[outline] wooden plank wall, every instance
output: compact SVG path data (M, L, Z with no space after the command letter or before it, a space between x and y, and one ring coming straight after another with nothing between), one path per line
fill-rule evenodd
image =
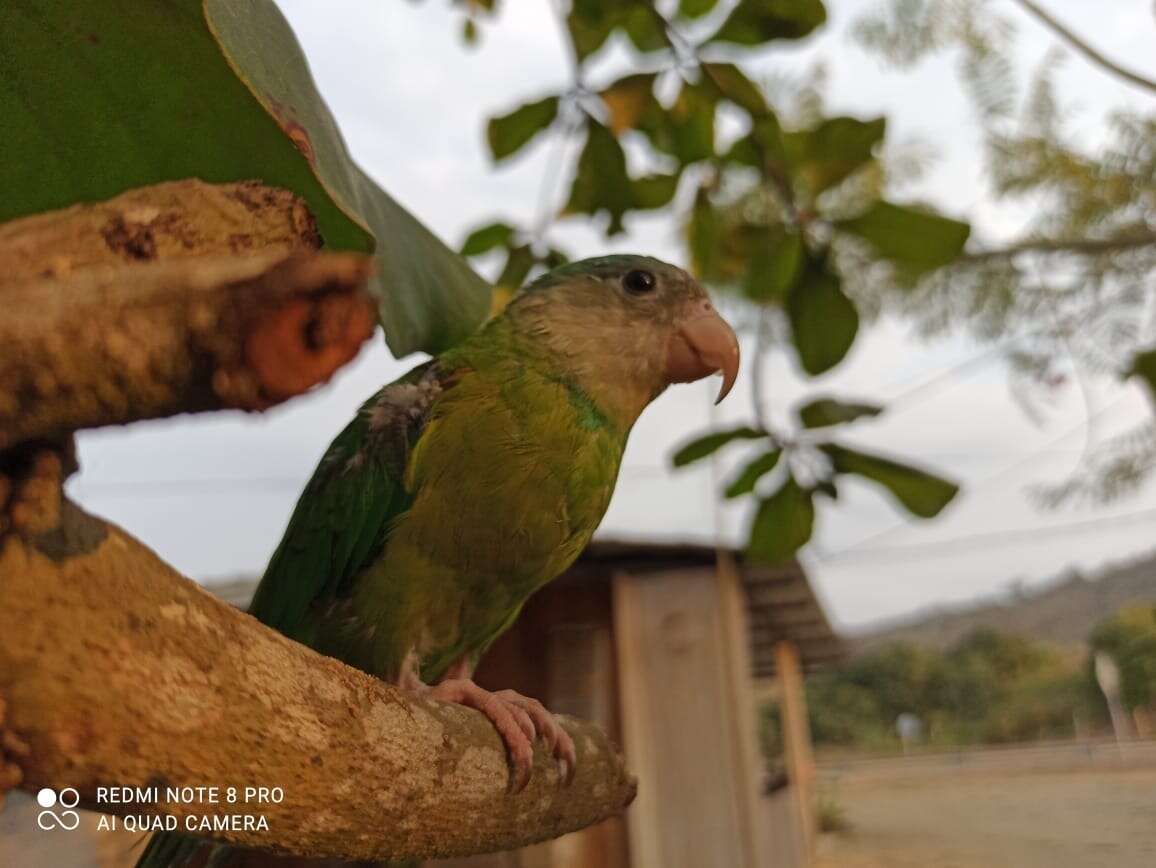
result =
M728 605L714 569L690 569L638 576L623 573L614 578L614 624L618 655L624 744L629 765L640 778L639 796L627 815L633 868L701 868L705 866L756 868L758 847L751 827L757 808L751 788L750 733L740 718L748 712L749 699L735 699L742 690L735 678L749 686L749 670L736 672L733 601Z

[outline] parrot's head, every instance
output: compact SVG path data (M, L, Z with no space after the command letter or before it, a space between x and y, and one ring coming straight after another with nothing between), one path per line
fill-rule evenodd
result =
M733 387L739 368L739 345L733 329L716 311L703 287L683 269L650 257L634 255L613 255L570 263L552 271L530 284L512 301L506 313L565 366L580 387L599 405L614 407L627 416L635 416L670 384L696 381L717 372L724 377L717 401L721 401Z

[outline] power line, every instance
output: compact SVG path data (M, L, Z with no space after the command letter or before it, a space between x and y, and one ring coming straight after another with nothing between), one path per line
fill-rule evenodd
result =
M941 554L968 548L978 544L997 545L1033 537L1083 532L1111 526L1122 526L1156 518L1156 507L1127 514L1091 519L1038 528L1023 528L970 534L946 540L900 546L880 547L857 552L846 550L820 558L825 562L852 558L859 559L913 557Z
M1080 431L1085 429L1091 420L1101 416L1121 402L1126 396L1122 395L1098 409L1091 417L1081 420L1078 424L1067 429L1056 437L1022 457L967 487L967 493L973 494L1025 467L1047 454L1051 454L1057 445ZM833 554L826 556L823 560L839 559L858 551L863 551L865 546L899 532L915 526L918 520L910 518L906 518L883 530L868 536ZM866 548L867 553L874 550Z

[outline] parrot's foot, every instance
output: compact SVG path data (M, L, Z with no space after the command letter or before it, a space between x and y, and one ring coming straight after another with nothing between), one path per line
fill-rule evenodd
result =
M525 788L531 776L533 763L533 741L539 737L558 762L560 778L563 782L570 782L575 768L576 758L575 746L571 737L552 714L537 700L523 696L513 690L487 691L470 679L450 679L428 688L427 696L434 699L460 704L480 711L492 722L507 747L513 768L511 790L516 793Z

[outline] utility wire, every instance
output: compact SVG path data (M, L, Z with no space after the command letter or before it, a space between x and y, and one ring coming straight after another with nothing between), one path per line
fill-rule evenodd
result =
M908 558L943 554L968 549L980 544L987 546L1016 542L1025 539L1051 535L1077 533L1156 520L1156 507L1122 515L1103 517L1036 528L1022 528L970 534L946 540L906 545L874 548L859 552L846 550L821 558L826 562L853 558L857 560Z

